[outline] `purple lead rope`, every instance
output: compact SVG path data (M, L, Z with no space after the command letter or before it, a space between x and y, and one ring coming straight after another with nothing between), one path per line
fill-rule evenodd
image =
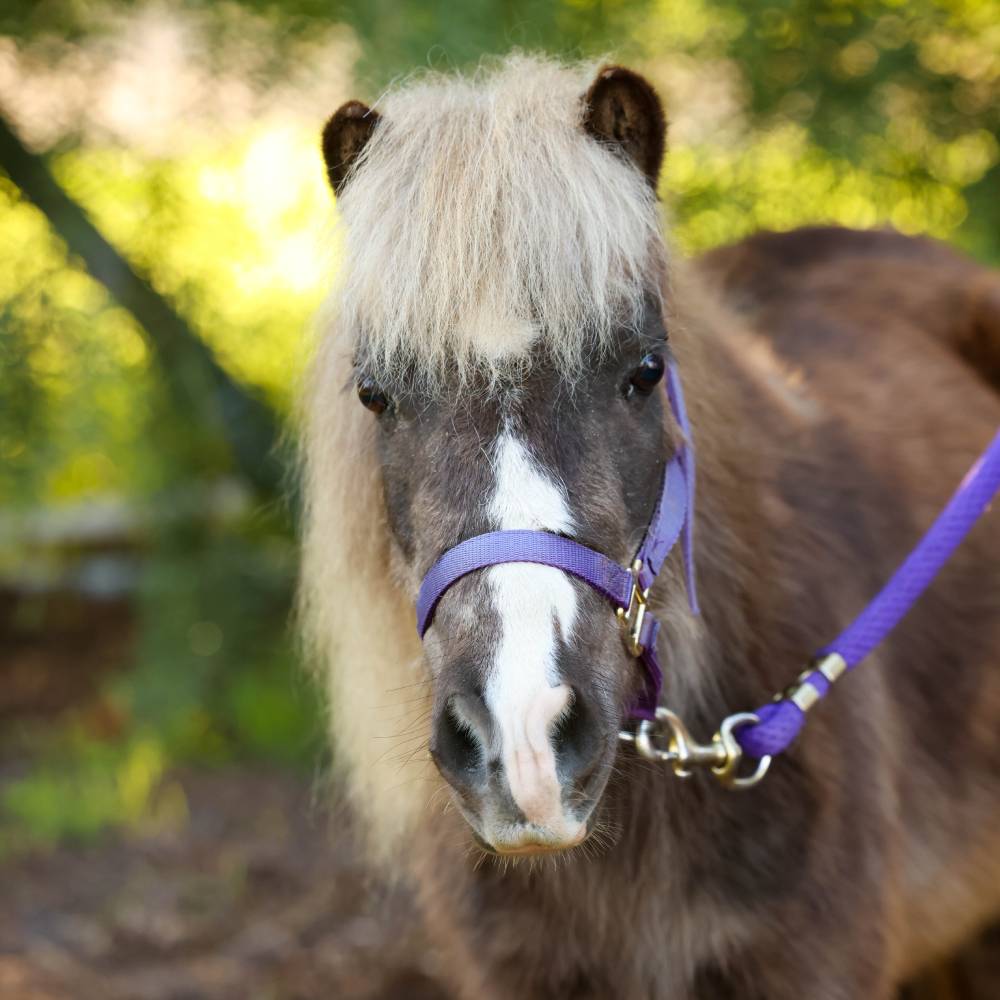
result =
M1000 434L999 430L987 449L966 476L928 531L880 592L840 636L821 651L820 655L839 654L851 669L885 639L921 595L985 511L1000 489ZM787 697L768 704L755 711L760 723L738 730L736 737L746 755L757 758L778 754L790 745L803 725L805 713ZM828 692L832 684L818 668L805 678L822 699Z

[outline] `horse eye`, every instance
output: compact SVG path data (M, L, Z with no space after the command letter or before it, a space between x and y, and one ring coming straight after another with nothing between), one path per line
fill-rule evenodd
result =
M650 393L662 379L665 371L665 361L661 354L651 353L644 357L631 375L625 387L625 396L631 396L635 390L645 395Z
M387 410L390 404L389 399L371 378L365 377L359 381L357 386L358 396L362 404L375 414L381 414Z

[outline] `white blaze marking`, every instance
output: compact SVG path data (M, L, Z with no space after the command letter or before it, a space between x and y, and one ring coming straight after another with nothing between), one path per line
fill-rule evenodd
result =
M504 767L512 795L528 821L561 833L570 834L561 804L555 757L549 737L551 727L569 703L570 689L560 682L555 662L557 626L564 641L569 641L578 608L574 588L564 572L548 566L512 563L493 567L486 571L501 622L501 635L484 696L499 729ZM497 530L546 530L572 534L575 526L562 489L533 459L523 444L508 431L503 431L496 444L496 483L487 511Z

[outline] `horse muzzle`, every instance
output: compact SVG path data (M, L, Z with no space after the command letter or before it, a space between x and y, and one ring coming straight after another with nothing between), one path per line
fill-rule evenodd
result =
M565 684L527 692L520 710L497 719L481 696L472 691L454 692L440 701L434 716L430 751L435 764L454 792L455 800L482 847L502 855L538 854L564 850L580 845L590 832L590 819L607 783L616 747L617 731L601 722L601 715L582 692Z

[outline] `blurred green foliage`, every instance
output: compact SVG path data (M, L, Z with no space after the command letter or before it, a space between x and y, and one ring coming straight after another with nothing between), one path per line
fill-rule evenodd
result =
M173 758L225 761L236 755L254 755L286 763L309 762L321 749L309 706L315 694L307 689L305 679L289 671L294 662L285 633L290 592L294 582L295 550L279 525L257 513L218 527L179 522L158 540L158 552L142 576L138 598L140 617L135 672L124 679L118 695L139 727L158 734Z
M200 336L239 383L255 388L284 419L307 349L309 326L336 269L336 244L328 235L329 200L315 143L323 114L352 93L332 92L322 111L301 112L319 84L297 78L309 54L325 43L358 97L374 98L386 84L423 67L469 69L484 55L521 47L575 58L611 53L642 68L664 93L673 130L662 186L676 240L691 253L754 231L824 221L925 232L954 241L984 260L1000 263L1000 0L773 0L495 0L396 2L389 0L184 2L167 7L111 0L99 6L80 0L9 0L0 11L0 54L22 75L0 78L0 106L37 138L60 185ZM134 318L68 254L47 220L0 171L0 512L24 515L120 497L143 515L137 542L140 571L131 598L138 630L128 670L105 683L102 694L126 721L112 737L86 736L71 716L32 768L3 792L2 804L17 829L50 839L159 815L156 780L174 762L252 756L291 763L315 760L323 740L315 699L298 673L287 626L294 576L294 543L283 501L247 491L222 455L226 442L177 440L191 433ZM93 87L94 114L128 99L131 76L120 82L122 49L165 37L132 32L138 20L180 24L183 45L167 59L139 51L177 90L190 89L195 64L213 120L158 146L92 124L87 106L58 127L41 128L54 113L40 99L4 109L35 80L41 93L58 84ZM13 581L26 568L17 533L0 536L0 572ZM284 93L277 115L247 112L248 94ZM220 484L240 501L214 514Z

